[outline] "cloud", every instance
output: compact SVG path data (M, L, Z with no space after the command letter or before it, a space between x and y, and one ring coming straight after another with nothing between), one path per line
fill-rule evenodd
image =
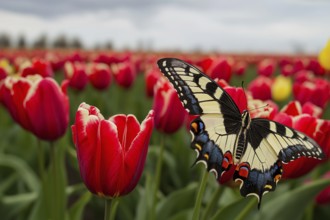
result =
M102 43L109 40L118 48L128 47L133 48L142 43L156 49L173 49L190 50L198 48L206 50L280 52L292 52L297 45L302 47L308 52L317 52L330 36L328 9L329 3L322 1L287 1L283 0L275 2L269 1L263 2L252 0L247 3L243 1L217 1L213 0L201 1L175 0L163 1L141 0L143 1L125 0L106 1L102 0L92 1L82 0L58 1L50 7L42 1L38 0L27 1L21 0L4 1L4 5L0 11L0 20L9 22L0 22L0 31L8 32L14 36L23 33L32 41L45 32L49 38L53 39L62 33L70 37L79 37L85 45L91 47L98 43Z

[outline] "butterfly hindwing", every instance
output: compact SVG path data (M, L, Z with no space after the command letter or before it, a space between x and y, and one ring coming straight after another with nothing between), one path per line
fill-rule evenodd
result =
M238 134L234 133L227 133L225 127L222 123L218 123L222 121L221 115L214 114L208 115L203 115L195 119L191 124L191 132L193 135L191 146L197 153L196 163L203 162L206 166L208 171L213 172L218 180L224 172L229 170L233 163L233 155L232 157L233 147Z
M234 181L241 180L241 185L240 189L243 196L251 195L252 194L258 197L260 203L263 194L270 191L274 191L277 183L280 179L283 171L282 168L282 163L287 163L303 156L308 157L312 157L316 159L323 159L324 155L316 142L304 134L293 129L285 126L277 122L259 118L251 120L250 127L247 132L247 146L244 154L241 159L242 163L238 165L237 169L234 175ZM248 172L243 172L244 176L240 174L241 169Z

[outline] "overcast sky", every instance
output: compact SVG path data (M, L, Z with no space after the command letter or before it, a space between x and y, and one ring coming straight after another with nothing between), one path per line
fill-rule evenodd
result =
M306 52L316 53L322 48L330 37L330 1L326 0L237 0L230 1L213 0L62 0L0 0L0 33L5 32L11 35L15 40L20 34L24 34L29 41L33 41L43 33L51 40L63 33L70 38L77 37L88 47L92 47L99 43L104 43L111 40L117 49L125 47L136 48L138 43L156 49L164 49L169 50L173 49L186 50L201 49L205 51L215 50L230 52L293 52L298 49L302 49Z

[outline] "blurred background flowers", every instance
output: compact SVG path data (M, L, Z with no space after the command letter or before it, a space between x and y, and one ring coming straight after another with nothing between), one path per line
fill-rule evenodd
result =
M149 1L118 0L104 1L36 1L13 0L0 2L0 164L0 219L102 219L104 215L104 201L98 197L115 200L111 219L191 219L198 190L205 168L199 165L191 167L195 160L195 154L190 148L189 123L195 116L188 115L180 103L175 91L161 74L156 65L157 59L165 57L176 57L195 65L212 78L231 95L241 110L250 108L252 117L261 117L274 120L308 134L321 146L328 158L324 161L302 158L285 165L283 177L275 191L264 197L261 210L257 211L255 198L241 198L238 187L232 180L232 170L222 176L219 184L211 174L208 178L205 192L201 199L201 219L279 219L330 219L329 199L330 115L330 44L329 13L330 3L326 1L296 1L282 0L274 2L245 1ZM135 150L134 155L129 149Z

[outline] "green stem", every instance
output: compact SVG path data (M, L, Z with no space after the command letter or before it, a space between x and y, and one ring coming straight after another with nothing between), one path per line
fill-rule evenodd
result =
M116 215L116 211L119 203L119 199L118 198L115 198L111 199L105 199L105 211L104 220L114 220Z
M149 219L155 219L156 210L157 198L157 194L159 189L161 174L162 171L163 155L165 147L164 141L165 137L164 134L161 134L160 137L160 149L159 156L157 161L155 179L155 184L153 190L152 201L151 214L151 218Z
M252 198L250 201L245 207L239 214L235 219L236 220L241 220L246 219L247 215L250 213L252 208L255 208L256 203L256 199Z
M195 205L193 215L193 220L198 220L200 215L200 212L202 201L203 196L206 188L206 184L208 179L208 174L210 173L206 170L205 169L200 185L199 189L195 203Z
M44 179L45 171L45 164L44 149L42 145L41 144L41 140L39 139L37 139L37 146L38 150L37 148L38 154L37 153L38 157L38 166L40 178L43 180Z
M205 220L209 219L209 216L212 211L215 208L220 197L223 192L224 187L223 187L219 185L218 189L216 191L211 199L208 203L205 209L205 211L202 219Z
M50 155L51 161L50 161L52 176L53 174L53 181L51 184L53 188L52 190L53 198L52 198L54 202L53 203L54 208L53 209L52 214L53 212L53 218L55 219L59 219L60 215L61 216L59 212L58 211L60 210L59 203L60 203L59 198L58 183L57 185L58 180L57 163L56 150L53 142L49 142L50 146Z
M313 218L314 216L313 217L314 211L314 204L312 203L305 209L305 213L304 220L311 220L315 218Z

